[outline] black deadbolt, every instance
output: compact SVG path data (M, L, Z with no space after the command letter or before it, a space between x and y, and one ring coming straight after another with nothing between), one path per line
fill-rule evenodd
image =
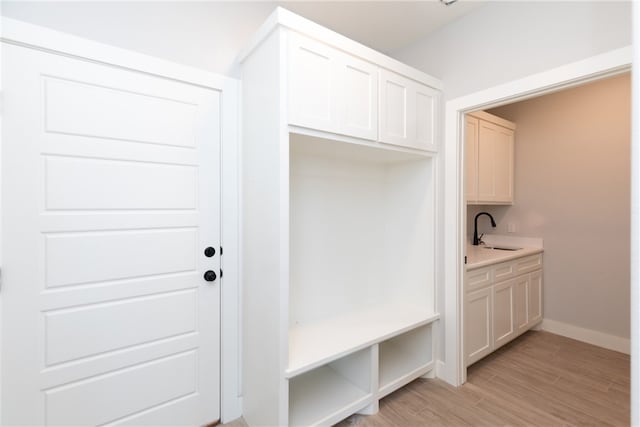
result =
M207 281L212 282L216 280L217 276L215 272L211 270L209 270L204 273L204 279Z
M207 247L204 251L205 256L208 257L213 257L215 254L216 253L215 248L211 247Z

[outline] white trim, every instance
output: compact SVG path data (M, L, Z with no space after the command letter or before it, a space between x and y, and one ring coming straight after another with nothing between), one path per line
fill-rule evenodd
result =
M532 75L446 102L445 115L445 143L443 149L445 173L444 206L445 213L444 230L445 235L444 260L444 312L445 356L444 365L439 371L439 377L456 386L466 382L466 368L463 361L463 337L462 289L464 274L463 254L465 241L466 217L465 213L463 168L464 146L462 142L463 120L466 112L493 107L545 94L624 72L629 70L632 59L632 47L627 46L543 72Z
M221 260L221 267L224 273L221 283L220 309L221 315L221 334L220 338L221 366L220 378L221 384L220 397L221 423L227 423L242 416L241 379L240 373L241 368L240 289L240 189L240 129L241 125L240 110L240 81L233 81L222 89L222 134L221 157L221 244L224 250Z
M255 34L247 46L238 57L238 62L242 63L253 50L262 43L277 26L285 27L340 50L387 69L398 73L436 89L443 90L443 85L441 81L429 75L370 48L322 26L285 9L281 7L277 7Z
M631 262L631 293L630 298L631 320L631 425L640 426L640 409L638 405L640 398L640 314L638 310L640 306L640 124L638 120L640 112L640 3L635 1L632 4L632 28L633 50L632 85L632 119L632 132L631 155Z
M626 354L630 354L630 347L631 343L630 339L617 336L593 330L583 328L569 324L544 318L539 329L552 333L594 345Z
M221 92L221 109L222 113L221 128L221 187L222 193L221 222L226 225L221 231L221 240L224 244L224 280L221 291L221 331L220 410L222 422L228 422L242 415L239 351L240 343L239 314L239 212L239 129L239 80L126 50L95 42L42 27L3 17L1 21L2 27L1 42L17 45L50 53L121 68L211 89Z

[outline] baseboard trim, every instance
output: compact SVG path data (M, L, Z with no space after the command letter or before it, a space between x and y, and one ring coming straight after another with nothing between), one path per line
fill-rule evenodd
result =
M593 330L587 329L561 322L545 318L540 325L540 329L545 331L577 340L608 349L620 352L626 354L630 354L630 339L616 336Z

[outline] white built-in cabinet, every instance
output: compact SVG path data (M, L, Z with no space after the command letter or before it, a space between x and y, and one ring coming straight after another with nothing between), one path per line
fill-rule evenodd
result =
M467 366L479 360L533 327L542 320L542 253L540 253L467 271L465 283L464 312L465 323L464 332L464 347L465 361Z
M289 104L289 123L293 125L371 140L376 140L378 131L378 68L372 64L333 48L327 45L294 32L289 32L289 80L288 84Z
M465 115L465 149L466 171L466 199L468 204L514 204L514 168L515 124L503 119L485 112L475 112Z
M379 399L421 376L434 370L439 319L435 299L436 166L436 118L439 107L439 81L282 9L277 9L242 56L243 106L242 185L243 378L243 415L249 425L331 425L355 413L376 413ZM394 99L390 109L380 95L382 74L405 84L404 101ZM379 126L381 115L406 124L405 140L385 141Z
M298 33L291 31L288 36L288 68L289 124L316 130L320 130L415 149L437 151L437 114L439 110L440 92L436 89L406 76L390 70Z
M380 127L379 140L385 143L425 150L434 150L436 146L436 117L438 98L438 91L425 85L388 70L380 70L379 94L380 98L379 119Z

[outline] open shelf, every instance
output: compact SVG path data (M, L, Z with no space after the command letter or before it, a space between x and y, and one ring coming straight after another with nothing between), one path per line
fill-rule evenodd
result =
M289 389L289 425L296 426L330 425L337 422L371 403L373 398L371 390L371 350L367 349L305 373L290 380Z
M338 316L330 319L297 326L289 330L289 365L285 375L290 378L344 356L351 353L396 336L419 326L428 324L438 319L440 315L409 305L384 305Z
M412 330L380 343L379 348L379 397L386 395L427 372L433 367L433 354L432 325L430 324Z
M434 165L431 157L290 133L289 234L289 361L285 376L290 378L356 351L437 319L435 311L434 220Z

